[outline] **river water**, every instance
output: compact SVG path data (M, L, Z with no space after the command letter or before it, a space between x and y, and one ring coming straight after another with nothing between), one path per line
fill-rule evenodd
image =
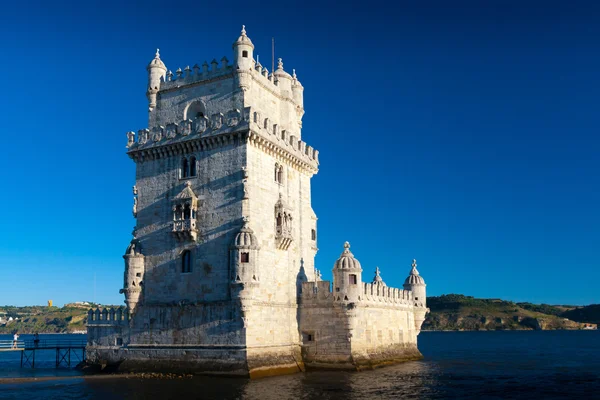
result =
M419 347L424 355L424 360L358 373L322 371L253 380L237 378L199 377L174 379L112 378L85 379L77 376L75 370L53 370L55 353L49 352L45 367L34 370L19 369L19 355L0 353L0 399L96 399L100 400L141 399L243 399L270 400L301 399L435 399L563 399L567 398L600 399L600 331L498 331L494 332L422 332L419 338ZM6 377L59 376L58 380L12 383Z

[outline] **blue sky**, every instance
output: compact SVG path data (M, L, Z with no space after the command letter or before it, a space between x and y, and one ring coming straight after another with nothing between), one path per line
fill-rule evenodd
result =
M313 206L319 218L317 265L327 279L346 239L363 266L363 279L369 280L378 265L387 284L400 287L415 257L431 295L453 293L557 304L599 303L600 193L600 112L600 5L594 2L459 1L375 2L337 6L332 2L300 2L260 6L255 2L124 2L7 2L0 15L3 145L0 167L0 304L43 304L50 298L57 304L82 300L120 304L124 253L134 222L131 212L134 163L125 155L126 131L147 127L146 68L157 47L170 70L232 55L231 47L244 23L262 61L269 60L271 37L276 37L276 57L282 57L287 70L295 69L306 90L303 139L320 151L321 171L313 179Z

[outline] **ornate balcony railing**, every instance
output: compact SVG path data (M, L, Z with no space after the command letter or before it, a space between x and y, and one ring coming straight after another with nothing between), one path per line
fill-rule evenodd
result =
M290 226L281 225L276 227L276 233L275 237L277 246L278 248L283 250L287 250L291 244L293 240L292 232Z
M189 218L190 219L177 220L173 221L172 232L179 240L196 240L198 233L196 224L196 220Z

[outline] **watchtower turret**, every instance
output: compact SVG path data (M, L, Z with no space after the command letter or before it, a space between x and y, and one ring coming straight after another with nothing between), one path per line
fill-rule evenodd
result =
M164 82L167 70L165 65L160 58L159 49L156 50L155 58L151 61L147 67L148 73L148 82L147 97L149 101L149 111L152 111L156 106L156 100L157 94L160 89L161 81L161 77Z
M246 34L245 26L243 24L240 36L233 45L234 55L234 69L243 70L249 70L254 68L254 64L253 55L254 46L251 40Z
M120 293L125 295L125 302L130 314L134 314L140 298L142 293L142 288L145 270L144 257L141 251L141 246L138 240L134 236L123 257L125 261L124 284L123 289L120 290Z
M426 307L426 286L425 282L423 278L419 273L417 269L417 264L415 259L413 259L412 268L409 275L406 279L403 286L405 290L409 290L413 292L413 299L419 306Z
M344 246L344 250L340 257L336 262L333 269L333 278L335 300L344 301L357 302L362 289L362 269L360 263L349 250L350 246L349 242L345 242Z

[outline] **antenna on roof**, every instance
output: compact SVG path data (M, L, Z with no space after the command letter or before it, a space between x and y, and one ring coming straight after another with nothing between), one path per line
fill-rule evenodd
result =
M274 37L272 39L272 70L271 68L272 73L273 73L275 69L274 66Z

